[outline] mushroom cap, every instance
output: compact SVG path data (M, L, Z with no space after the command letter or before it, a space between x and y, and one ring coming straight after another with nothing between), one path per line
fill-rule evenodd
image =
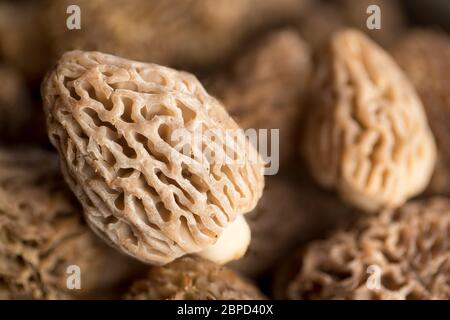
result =
M128 274L129 259L125 259L101 242L97 238L82 221L81 210L60 176L56 155L36 149L11 150L1 148L0 153L0 297L4 299L66 299L80 297L89 297L105 289L110 289L120 283ZM67 288L68 274L68 266L78 266L81 273L81 290L71 290Z
M261 196L264 184L263 162L243 132L229 116L222 105L208 94L193 75L153 64L140 63L97 52L74 51L65 54L43 82L42 91L50 141L59 150L64 177L82 204L88 223L99 235L124 252L147 263L165 264L185 254L198 252L217 241L225 228L239 215L252 210ZM235 139L229 144L228 133Z
M279 298L300 299L450 299L450 200L446 198L432 198L408 203L396 210L385 210L378 216L365 216L354 225L346 230L337 231L327 239L311 243L299 252L283 269L279 276L284 279L279 286L277 294Z
M227 268L197 257L185 256L165 266L159 267L152 267L146 278L137 280L133 283L125 295L125 299L142 300L237 300L260 300L265 299L264 295L250 282L242 278Z
M396 207L402 204L409 198L423 191L429 182L435 165L436 147L422 104L412 85L390 56L361 32L348 29L334 34L317 70L312 93L312 104L308 118L303 147L306 160L316 180L325 187L335 189L348 203L365 211L374 212L382 208Z

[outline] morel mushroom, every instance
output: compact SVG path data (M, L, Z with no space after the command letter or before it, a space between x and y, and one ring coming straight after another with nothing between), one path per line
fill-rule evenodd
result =
M261 196L264 184L263 164L257 152L219 102L208 94L193 75L156 65L137 62L97 52L74 51L64 54L55 68L47 75L42 88L49 137L60 153L63 172L66 180L82 204L88 222L96 232L114 246L136 258L152 264L165 264L188 253L198 253L220 264L243 256L250 239L250 232L244 218L240 215L252 210ZM222 133L231 131L234 138L232 144Z
M327 43L329 39L336 30L346 27L356 28L366 33L378 43L383 46L389 45L399 38L405 27L406 22L399 1L395 0L340 0L326 1L318 0L308 9L303 19L299 19L299 30L302 37L315 49L319 49ZM369 30L367 24L371 19L370 15L374 17L373 12L366 11L373 8L374 5L380 8L380 19L381 28L376 28Z
M280 277L276 294L278 298L299 299L450 299L450 201L445 198L433 198L426 200L411 202L396 210L386 210L378 216L366 216L350 229L337 232L328 239L311 243L281 270Z
M427 191L432 194L441 194L450 195L450 132L448 128L450 120L450 38L446 34L430 30L415 30L408 34L397 43L391 50L393 56L409 78L415 87L422 101L429 120L431 129L435 137L438 149L438 155L436 168L429 187Z
M251 283L225 267L221 266L200 258L186 256L165 266L159 267L153 267L146 278L136 280L125 295L125 299L142 300L238 300L261 300L265 298L261 292Z
M13 68L2 65L0 67L0 83L2 84L0 87L0 139L2 143L15 142L19 141L22 135L22 131L27 130L26 126L29 122L31 110L31 103L28 95L28 91L22 78L18 72Z
M354 217L353 210L343 204L334 193L327 192L319 188L306 176L301 176L302 180L298 184L297 177L277 176L266 177L266 184L263 196L255 209L245 216L251 229L252 238L247 252L243 258L227 265L231 268L246 276L260 279L267 275L285 256L290 255L292 251L300 245L319 236Z
M207 87L209 92L221 100L230 114L242 128L267 129L279 129L279 163L284 164L295 155L294 148L301 114L303 110L302 105L302 99L308 87L312 64L308 45L292 30L282 30L271 34L262 39L247 52L236 60L230 72L220 73L210 78Z
M421 102L410 82L387 53L361 33L353 30L346 30L335 33L316 73L311 109L307 122L304 143L304 154L313 175L320 184L328 188L335 188L347 203L366 211L376 211L382 208L399 206L409 198L422 192L428 184L434 168L436 153L435 143Z
M56 155L34 149L12 150L0 149L0 299L67 299L96 296L106 290L110 290L125 280L134 267L131 260L118 254L100 241L81 220L81 210L60 176Z

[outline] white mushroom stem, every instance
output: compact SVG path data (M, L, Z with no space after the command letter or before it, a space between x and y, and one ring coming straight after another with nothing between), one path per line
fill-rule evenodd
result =
M233 260L236 260L242 257L245 253L249 245L251 237L251 231L245 219L242 215L238 215L236 219L226 228L215 244L209 246L197 254L202 257L218 264L224 264Z

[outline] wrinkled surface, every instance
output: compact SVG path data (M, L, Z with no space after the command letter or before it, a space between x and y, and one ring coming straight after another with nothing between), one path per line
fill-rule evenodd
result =
M450 201L445 198L434 198L432 199L408 203L395 211L386 210L378 216L364 218L351 228L345 231L339 231L326 240L311 243L290 262L289 267L290 271L283 270L281 277L291 273L291 277L279 293L279 298L300 299L450 299ZM376 275L380 275L380 287L376 288Z
M391 50L393 56L409 78L415 87L422 101L429 120L430 126L436 140L438 148L438 157L435 171L428 190L429 193L450 195L450 132L449 128L450 118L450 38L446 34L430 30L414 30L401 39Z
M123 263L108 247L102 244L81 220L80 210L60 176L56 155L32 149L9 151L1 148L0 153L0 299L65 299L94 294L95 290L112 285L123 276ZM81 290L68 290L66 284L68 275L65 270L72 265L80 266L81 276Z
M279 175L267 177L263 196L255 209L246 215L246 219L251 229L252 237L250 245L246 254L242 259L232 262L226 265L242 274L254 278L260 278L266 276L270 270L278 265L279 261L289 254L299 245L319 236L354 217L352 210L342 204L334 194L328 193L316 187L311 180L303 176L294 178Z
M259 41L235 61L230 71L213 76L208 80L207 87L210 93L222 101L230 114L242 128L267 129L279 129L280 162L282 163L291 158L296 153L295 142L297 135L299 118L302 111L302 99L308 86L312 65L309 48L293 30L284 30L270 34Z
M409 198L421 192L427 185L434 168L435 160L435 145L423 107L412 85L392 59L383 50L361 33L351 30L344 30L334 35L317 71L303 147L307 162L316 180L323 186L336 189L346 202L366 211L375 211L381 208L399 206Z
M247 39L272 27L297 20L305 11L307 0L147 0L44 0L40 1L14 1L0 4L0 55L9 63L20 69L28 79L38 81L49 67L65 52L71 50L97 50L134 59L167 65L184 69L197 69L206 70L228 59ZM78 5L81 10L81 30L69 30L66 26L67 20L72 21L73 11L68 14L66 9L71 5Z
M42 87L49 137L59 151L66 180L82 204L89 223L98 233L125 252L145 262L163 264L187 253L197 252L216 241L226 226L238 216L253 209L261 195L264 183L262 165L257 153L219 102L208 95L194 75L155 65L136 62L96 52L75 51L64 54L54 71L49 73ZM225 150L222 138L206 140L204 132L209 129L230 130L240 138L231 150ZM182 140L184 148L180 150L172 135L180 128L184 136L198 134L200 139L189 141ZM207 148L214 148L218 154L226 152L228 162L206 156Z
M162 267L153 267L146 278L137 280L132 285L125 295L125 299L142 300L247 300L260 300L265 298L256 287L227 268L202 259L186 256Z
M346 27L357 28L367 34L377 42L383 46L391 45L401 34L405 28L405 18L402 12L402 8L397 0L337 0L329 1L315 0L313 4L307 11L303 19L299 20L299 31L301 35L314 49L318 49L326 44L333 32L341 28ZM380 8L381 24L381 29L368 30L367 23L369 16L367 10L370 5L376 5Z

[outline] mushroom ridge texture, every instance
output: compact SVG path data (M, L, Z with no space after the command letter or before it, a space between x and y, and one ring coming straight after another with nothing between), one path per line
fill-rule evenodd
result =
M293 29L282 29L271 33L259 39L238 57L232 65L207 79L206 88L223 103L231 116L243 128L266 129L279 129L279 162L282 167L295 157L297 149L292 147L298 139L298 128L301 121L304 109L303 99L306 95L310 81L312 62L310 48Z
M103 290L110 290L124 280L131 260L115 252L96 237L83 221L81 213L82 209L66 186L60 174L57 155L34 148L12 149L0 148L0 299L67 299L91 297ZM81 273L81 288L77 290L69 290L67 285L70 274L66 272L70 266L78 266Z
M422 104L410 82L395 63L392 58L366 36L355 30L343 30L335 33L316 73L312 100L303 146L305 157L313 175L322 186L334 189L350 204L365 211L374 212L383 208L398 207L411 197L420 193L427 186L434 168L436 156L436 147Z

